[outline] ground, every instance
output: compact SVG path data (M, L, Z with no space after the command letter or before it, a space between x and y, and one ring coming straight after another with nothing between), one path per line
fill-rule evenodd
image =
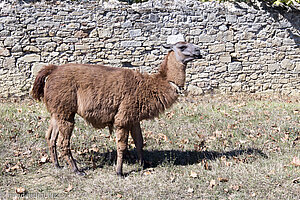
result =
M145 157L150 166L146 169L142 169L137 163L133 140L129 140L129 151L131 156L124 165L125 178L116 177L115 170L116 147L114 137L109 135L108 129L96 130L83 121L80 117L76 117L76 125L72 138L72 151L81 169L84 169L87 175L83 177L73 174L61 157L60 159L63 169L56 169L50 162L46 141L44 137L49 121L49 115L43 104L28 100L13 102L2 101L0 109L0 199L152 199L300 199L300 106L299 99L272 95L218 95L195 98L189 97L182 98L173 107L156 119L142 122L142 126L145 143Z

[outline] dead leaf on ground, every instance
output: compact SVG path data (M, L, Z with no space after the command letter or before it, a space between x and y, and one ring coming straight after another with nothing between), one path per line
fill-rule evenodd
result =
M70 183L67 188L66 187L65 192L69 192L74 189L73 188L73 187Z
M190 173L190 177L195 178L199 177L198 176L198 174L196 172L192 171Z
M295 184L299 184L300 182L300 177L299 177L295 179L294 178L292 182Z
M154 168L148 168L147 170L143 172L143 175L149 175L153 173L154 172Z
M16 171L20 169L24 171L25 168L23 164L19 161L18 162L18 163L11 167L8 165L7 169L4 171L8 173L9 172Z
M217 179L221 182L228 182L230 180L228 178L220 177Z
M17 189L15 190L17 194L21 194L19 195L24 194L26 193L26 189L23 187L17 187L19 188L15 188Z
M240 186L238 185L232 185L231 184L230 189L237 191L241 190L240 189Z
M212 188L216 186L216 181L213 179L212 179L209 184L210 188Z
M212 170L212 166L208 164L207 160L202 160L202 162L197 165L203 165L205 170Z
M192 188L188 188L187 192L189 193L193 193L194 191L194 189Z
M295 156L292 161L291 164L297 167L299 167L300 165L300 159L299 158Z
M48 155L45 155L40 158L40 163L44 164L45 163L49 161L49 159Z
M116 198L122 198L123 197L121 193L120 195L119 192L116 196L118 197Z
M294 138L293 145L294 146L296 146L297 143L300 143L300 136L298 136L295 140Z

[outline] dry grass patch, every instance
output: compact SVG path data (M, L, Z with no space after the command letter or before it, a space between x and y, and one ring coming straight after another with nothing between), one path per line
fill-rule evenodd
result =
M0 109L0 197L5 199L24 198L31 199L36 197L45 198L64 199L68 196L72 199L300 199L300 168L297 162L300 157L300 104L297 98L269 96L248 95L246 96L219 96L196 98L184 98L159 118L151 121L144 121L142 125L145 142L145 157L150 164L150 168L142 170L136 162L136 156L133 144L130 140L129 148L131 155L124 167L124 171L127 176L123 179L116 177L114 169L116 155L114 138L109 135L108 130L95 130L78 117L72 140L72 149L80 167L86 170L87 176L79 177L72 173L65 164L62 170L55 169L49 161L47 146L44 135L48 125L49 115L42 104L29 101L14 103L2 101Z

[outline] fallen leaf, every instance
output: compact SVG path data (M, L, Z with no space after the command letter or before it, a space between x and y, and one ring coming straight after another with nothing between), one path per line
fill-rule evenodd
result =
M299 177L295 179L294 178L292 182L295 184L299 184L300 182L300 177Z
M189 193L193 193L194 191L194 189L192 188L188 188L187 192Z
M29 134L32 134L34 132L32 131L34 130L31 129L27 130L28 135Z
M73 188L73 187L70 183L67 188L65 190L66 192L70 192Z
M148 168L147 171L143 172L143 175L149 175L153 173L154 172L154 168Z
M195 178L199 177L198 176L198 174L196 172L192 171L191 170L190 177Z
M122 194L117 193L119 194L115 195L119 198L122 198L123 197Z
M11 172L12 171L19 169L20 169L20 166L17 164L10 168Z
M150 175L152 173L149 171L147 171L142 174L146 175Z
M240 190L240 186L238 185L232 185L229 187L233 190L238 191Z
M220 177L217 179L221 182L228 182L230 180L227 178Z
M26 189L23 187L20 187L16 188L16 193L19 194L25 194L26 193Z
M216 186L216 181L213 179L212 179L209 184L210 187L212 188Z
M46 163L49 159L48 155L45 155L40 158L40 163Z
M297 143L300 143L300 136L298 136L293 142L293 146L296 146Z
M292 161L291 164L297 167L299 167L300 165L300 159L299 158L295 156Z

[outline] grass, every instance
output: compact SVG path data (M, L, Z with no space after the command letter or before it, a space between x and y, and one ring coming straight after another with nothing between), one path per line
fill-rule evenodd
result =
M0 109L0 199L132 199L300 199L300 167L292 163L293 158L300 158L300 104L298 99L285 97L251 95L241 96L207 96L200 98L183 98L169 110L155 120L142 122L143 133L145 142L145 157L150 164L150 168L142 170L136 162L136 154L132 140L129 141L129 149L132 156L124 165L125 178L118 178L114 172L116 153L114 137L110 136L107 129L97 130L88 125L80 118L76 118L76 126L72 138L72 151L80 166L88 174L84 177L80 177L72 173L61 158L60 162L65 166L62 170L55 169L49 161L48 151L44 135L48 125L49 116L43 104L33 102L29 100L15 103L2 101Z

